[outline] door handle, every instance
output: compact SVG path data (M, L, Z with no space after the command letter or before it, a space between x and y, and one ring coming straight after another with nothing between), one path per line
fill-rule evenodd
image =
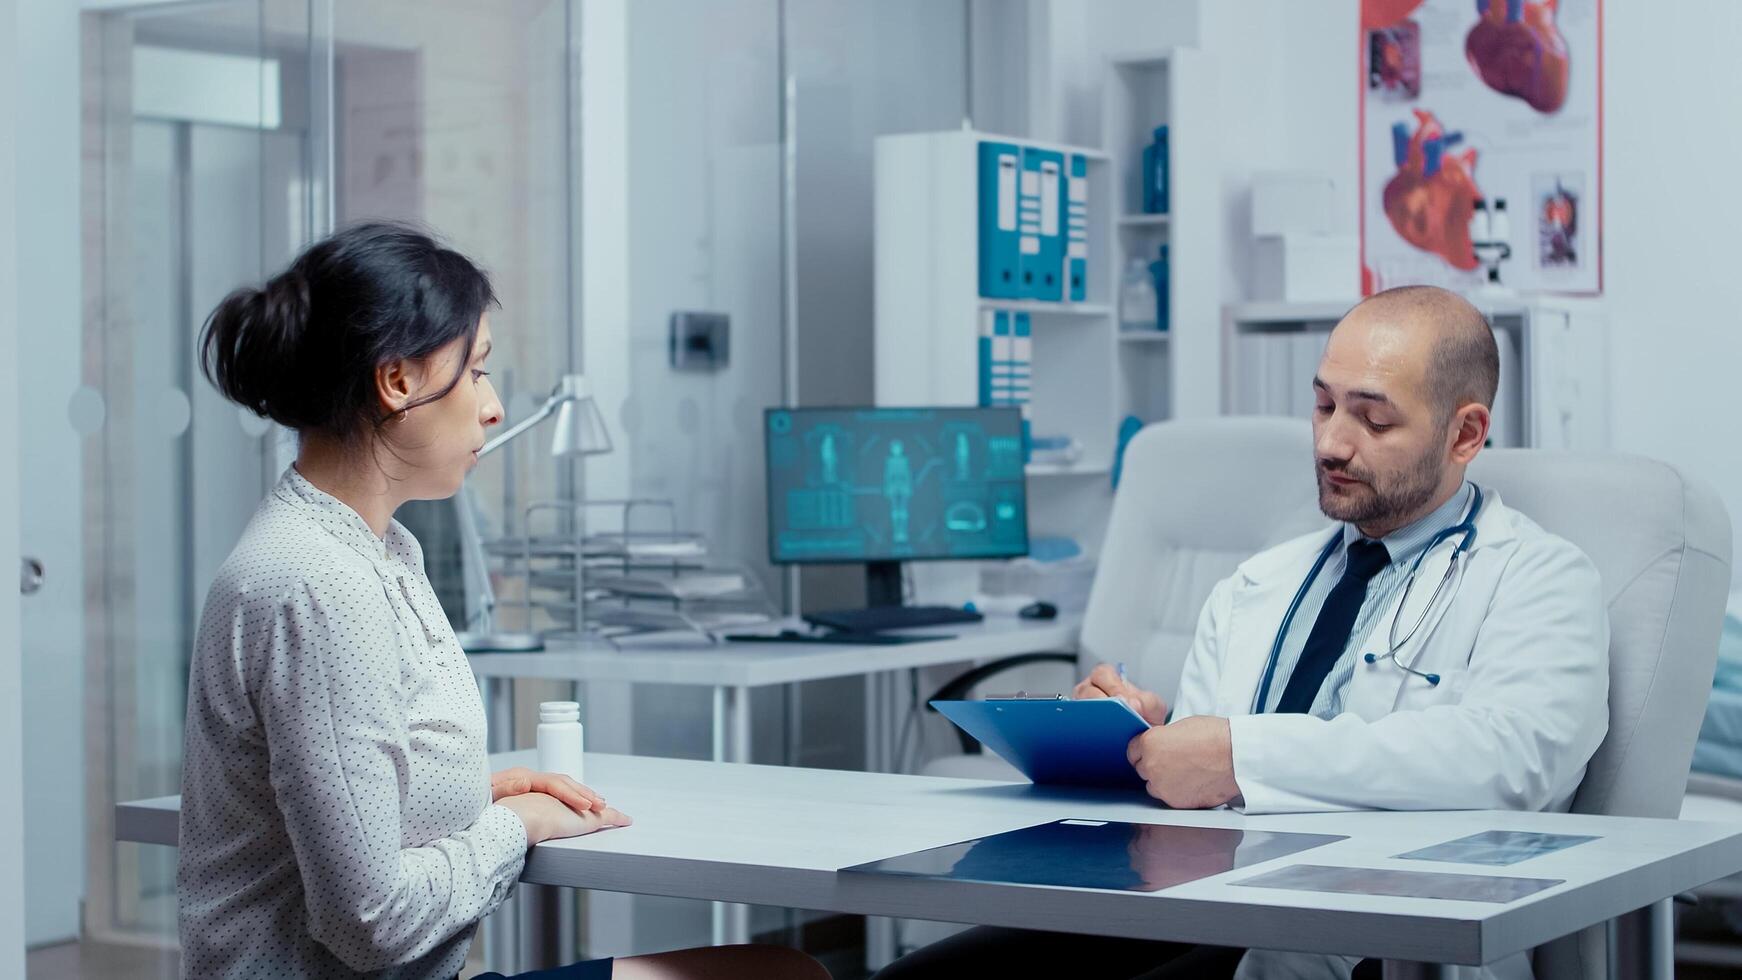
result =
M21 559L21 580L20 591L22 595L28 596L37 593L42 587L45 570L42 562L37 558L26 556Z

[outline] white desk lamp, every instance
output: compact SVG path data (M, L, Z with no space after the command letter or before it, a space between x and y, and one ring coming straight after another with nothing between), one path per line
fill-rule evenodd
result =
M550 451L553 458L607 454L613 448L604 420L581 375L565 375L539 410L486 442L479 452L480 459L554 415L556 419ZM457 634L462 649L468 652L522 652L543 649L543 639L536 634L497 632L494 621L496 598L490 579L488 559L477 524L470 490L464 483L455 498L459 511L459 527L465 555L465 575L468 590L478 598L477 628ZM577 630L582 609L577 605Z

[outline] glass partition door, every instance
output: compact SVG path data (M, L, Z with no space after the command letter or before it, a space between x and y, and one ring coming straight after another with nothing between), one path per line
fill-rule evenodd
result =
M84 376L69 411L83 458L85 665L82 702L41 709L85 730L83 759L52 760L84 770L91 826L71 832L86 854L86 932L97 939L175 936L174 850L113 842L113 803L178 792L188 663L205 590L260 500L295 455L291 436L225 402L199 372L194 347L205 316L227 291L277 272L308 242L338 225L377 217L426 225L491 271L502 305L491 317L500 353L492 359L511 412L524 412L574 364L569 0L224 0L147 5L90 15L86 23L85 277L90 297L81 344ZM546 454L505 452L478 476L486 501L512 501L516 487L555 487L569 477ZM401 513L419 527L437 584L459 580L451 507ZM465 596L451 593L450 613L462 618Z
M279 433L224 401L200 376L194 348L205 314L231 289L283 264L311 233L317 205L311 157L309 8L304 3L247 1L152 7L94 16L86 24L86 210L85 263L87 306L82 342L83 379L69 414L83 455L85 685L83 703L64 706L72 718L83 717L86 788L86 930L95 937L175 934L174 850L113 842L112 803L179 792L182 726L189 658L203 594L277 469Z
M617 448L580 466L551 459L535 434L489 458L472 477L488 535L524 532L527 505L552 498L649 496L671 501L679 527L705 535L714 555L745 567L777 601L793 599L765 550L761 410L770 405L868 403L872 398L872 143L879 134L958 127L968 104L966 0L216 0L149 4L87 17L84 384L69 410L83 453L85 676L83 702L70 708L85 730L87 922L91 933L174 936L173 851L113 843L112 803L177 791L188 657L204 590L255 505L295 452L290 439L220 400L194 365L194 341L205 314L228 289L275 272L303 245L336 226L372 217L414 221L432 228L491 271L503 305L491 314L500 353L492 358L511 422L529 415L564 373L585 373ZM862 702L857 682L836 682L759 706L752 743L759 758L851 767L861 761ZM708 698L693 689L639 689L623 747L650 754L703 756L709 742ZM401 512L423 542L430 574L456 623L468 615L451 505L436 503ZM706 909L643 898L650 910L623 938L643 948L706 938ZM673 314L723 313L730 321L727 355L702 364L673 358ZM860 597L857 580L807 589L807 597L853 605Z

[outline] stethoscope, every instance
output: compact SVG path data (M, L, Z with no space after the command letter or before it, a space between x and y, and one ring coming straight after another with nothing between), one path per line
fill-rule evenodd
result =
M1398 655L1422 627L1459 570L1461 558L1470 550L1477 536L1475 521L1485 501L1480 487L1472 483L1472 503L1464 520L1435 534L1415 559L1397 606L1399 614L1393 616L1387 635L1388 649L1384 654L1366 653L1362 660L1370 665L1389 660L1406 673L1421 678L1431 686L1437 686L1441 679L1440 674L1420 671L1401 661ZM1423 562L1439 543L1461 535L1462 539L1453 550L1447 569L1415 623L1400 640L1396 635L1401 611L1405 608ZM1254 714L1263 711L1279 657L1293 620L1311 585L1343 540L1343 532L1340 528L1321 551L1290 604L1273 641L1263 679L1252 709Z

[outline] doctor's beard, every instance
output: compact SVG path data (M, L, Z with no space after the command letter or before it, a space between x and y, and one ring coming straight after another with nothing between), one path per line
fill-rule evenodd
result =
M1417 514L1432 500L1443 478L1446 462L1438 446L1430 444L1420 456L1400 471L1382 476L1344 463L1331 464L1322 459L1314 460L1320 510L1331 519L1362 526L1402 526L1400 522ZM1361 482L1354 485L1338 487L1326 479L1329 472Z

